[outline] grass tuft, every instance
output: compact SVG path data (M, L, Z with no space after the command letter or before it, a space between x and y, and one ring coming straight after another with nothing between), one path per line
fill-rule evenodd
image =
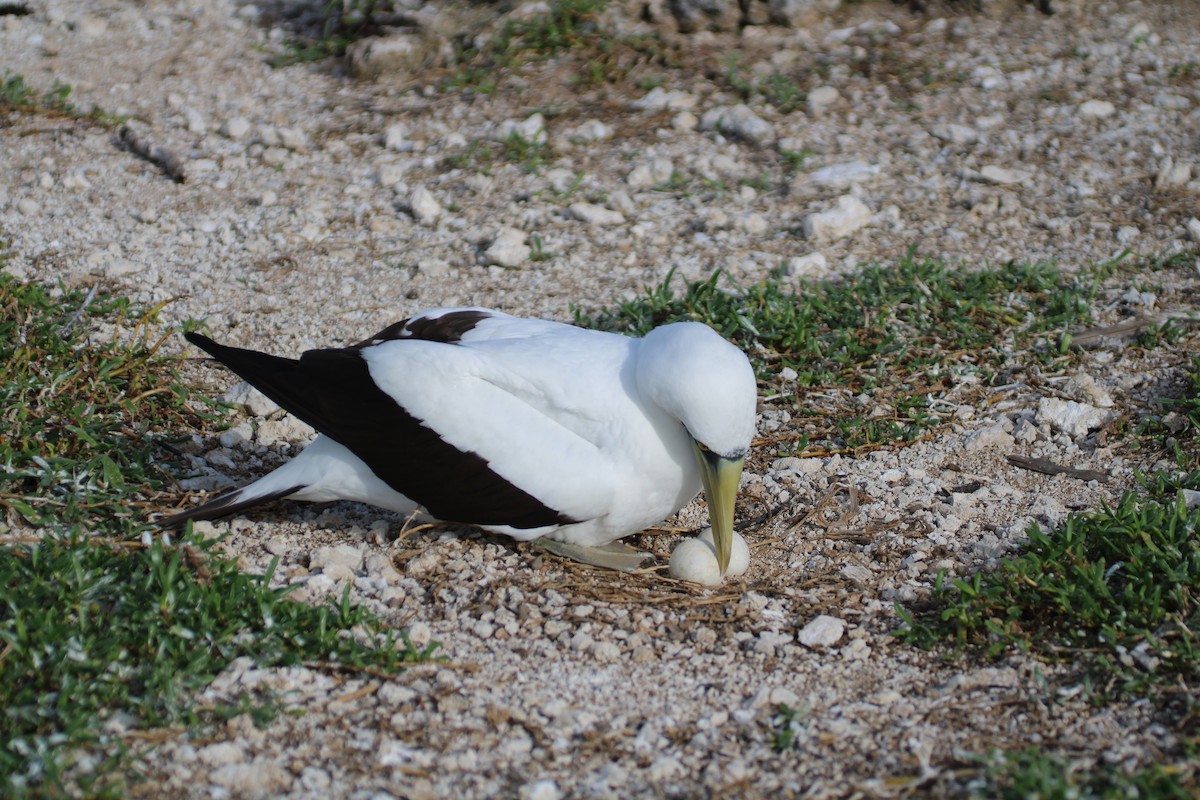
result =
M104 723L116 714L133 718L116 727L199 723L208 717L244 713L265 720L276 705L271 698L243 697L230 709L195 709L191 696L237 657L248 657L264 667L316 662L351 669L393 672L410 662L429 659L433 649L418 651L370 613L349 603L349 595L319 608L291 601L270 585L274 565L262 576L242 574L234 561L218 556L214 544L188 534L174 548L160 540L143 545L145 501L167 483L175 457L167 434L213 418L211 411L193 401L147 331L158 309L141 309L122 298L78 290L58 290L22 283L0 272L0 503L6 518L0 522L0 795L120 794L118 774L126 754L117 733L107 732Z
M1195 797L1195 776L1181 773L1178 769L1155 765L1130 773L1110 764L1087 768L1041 750L1029 750L992 753L983 779L972 784L972 796L998 798L1002 800L1027 800L1031 798L1055 798L1104 799L1152 798L1166 800L1189 800Z
M1026 550L1018 557L1006 561L994 572L946 582L940 575L933 594L934 609L915 615L900 608L907 625L901 635L910 642L926 648L949 640L961 646L974 646L993 658L1014 647L1053 661L1068 658L1088 663L1102 690L1140 691L1151 685L1185 687L1200 692L1200 509L1189 509L1182 495L1167 502L1127 493L1115 507L1092 513L1073 513L1051 536L1031 526Z

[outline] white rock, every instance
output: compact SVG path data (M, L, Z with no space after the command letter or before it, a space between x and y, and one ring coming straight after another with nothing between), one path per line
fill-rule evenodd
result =
M1169 189L1185 185L1191 179L1192 169L1190 164L1175 161L1172 157L1168 156L1162 162L1155 178L1155 187L1159 189Z
M718 106L704 113L700 121L700 129L705 130L716 130L727 135L761 144L770 143L776 139L775 128L756 114L745 103L733 106Z
M240 407L251 416L264 417L278 410L279 406L248 383L242 382L235 385L222 396L222 401Z
M204 134L208 128L207 122L202 114L195 109L189 107L184 110L184 114L187 126L189 132L195 134Z
M1013 436L1005 430L1000 422L969 433L964 440L964 449L969 452L976 452L987 449L1000 449L1012 447L1014 441Z
M548 138L543 114L536 113L523 120L506 119L494 130L491 138L497 141L505 142L515 135L526 142L537 144L545 144Z
M743 707L754 709L767 707L773 711L781 705L785 705L796 710L801 707L801 701L798 695L793 691L784 687L762 687L752 696L743 703Z
M773 654L778 648L792 642L792 635L775 631L766 630L759 633L758 640L754 646L754 651L762 654L769 655Z
M671 125L674 130L689 131L694 130L699 124L699 119L692 111L681 111L672 118Z
M1085 401L1102 408L1112 408L1115 404L1110 392L1101 385L1089 374L1081 372L1070 376L1065 385L1066 392Z
M353 573L359 572L363 565L364 557L361 549L350 544L339 544L339 545L319 547L310 552L309 569L321 569L328 574L328 568L335 566L341 566Z
M256 442L261 445L268 446L281 442L306 442L314 438L316 432L310 425L289 415L278 419L265 419L258 426L256 438Z
M409 139L409 131L407 126L403 123L396 123L389 126L385 131L383 140L384 147L390 150L398 152L410 152L413 148L413 144Z
M432 641L432 632L430 627L426 622L417 621L410 624L407 628L408 639L415 648L420 649L426 648Z
M868 585L874 581L874 575L872 571L866 567L856 564L850 564L843 567L840 571L841 574L850 580L857 586L864 586Z
M840 96L839 92L835 87L827 86L822 86L816 88L809 93L806 101L808 115L815 116L821 114L838 100Z
M1174 110L1183 110L1190 107L1191 101L1187 96L1173 93L1160 92L1153 97L1153 106Z
M1119 227L1116 233L1116 239L1121 245L1126 245L1134 241L1141 233L1140 229L1136 226L1129 225Z
M965 145L977 142L979 138L979 132L971 127L954 123L949 123L934 126L930 131L932 135L942 141L957 145Z
M525 243L526 234L518 229L510 228L504 228L496 237L484 253L485 258L488 264L511 268L518 267L528 259L532 251Z
M1049 423L1051 427L1077 439L1085 437L1089 431L1100 427L1113 418L1113 413L1089 404L1049 397L1044 397L1039 400L1037 415L1038 421Z
M635 189L649 188L668 182L674 173L674 165L670 158L660 157L637 165L626 177L626 184Z
M26 216L33 216L39 214L41 210L41 205L35 200L31 198L22 198L16 204L18 212Z
M829 210L808 215L802 222L802 231L806 237L823 241L830 241L846 237L870 223L872 215L871 209L864 203L852 195L843 195L837 199L835 207Z
M842 638L845 628L844 622L838 618L823 614L817 616L803 627L798 634L799 643L811 648L832 646Z
M365 37L351 43L346 50L346 60L356 77L368 78L384 75L394 76L400 81L416 75L436 54L436 40L419 32L409 31L396 31L389 35Z
M658 111L665 110L681 111L693 108L696 104L696 97L686 92L677 90L667 91L660 87L654 87L643 97L630 103L630 107L637 109Z
M281 146L273 146L265 149L261 156L263 163L269 166L281 167L287 163L290 151Z
M596 142L605 141L612 138L614 131L611 126L597 119L589 119L567 132L567 136L571 139L584 142Z
M240 140L246 137L249 133L252 127L250 122L245 117L237 116L226 121L220 128L220 133L228 138L235 140Z
M805 176L801 176L801 179L813 184L834 188L846 188L852 185L867 181L876 176L880 173L880 167L861 160L830 165L813 171Z
M552 780L544 779L522 785L518 790L518 796L519 800L558 800L562 796L557 784Z
M1013 168L1008 168L995 165L984 165L979 173L982 180L986 182L1001 185L1018 185L1026 183L1033 176L1029 172Z
M213 783L226 788L235 795L258 797L270 796L289 784L291 776L283 767L271 760L260 758L250 763L227 764L214 770L210 776Z
M108 31L107 22L103 17L89 15L85 15L78 20L76 24L76 31L86 38L95 38L103 36Z
M788 277L799 278L815 273L823 272L828 264L826 257L822 252L816 251L802 256L796 256L788 258L780 269L780 274Z
M569 205L568 211L571 217L587 224L597 226L607 226L624 224L626 220L622 213L592 203L580 202Z
M443 209L431 192L423 186L417 186L411 193L409 199L409 207L414 217L423 225L432 225L443 214Z
M1195 242L1200 243L1200 219L1193 217L1187 220L1185 227L1190 238Z
M1081 117L1088 119L1103 119L1111 116L1116 113L1116 109L1113 103L1106 100L1091 99L1086 101L1079 106L1078 111Z
M763 215L756 213L751 213L739 218L737 223L739 228L752 236L760 236L766 233L769 229L769 223Z

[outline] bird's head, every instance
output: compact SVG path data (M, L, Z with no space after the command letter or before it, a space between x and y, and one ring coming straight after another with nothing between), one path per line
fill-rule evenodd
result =
M718 562L722 576L727 569L732 542L734 507L743 466L754 433L757 389L754 373L745 354L706 325L693 322L679 322L656 328L645 337L639 353L637 379L639 388L653 402L680 421L692 438L708 504Z

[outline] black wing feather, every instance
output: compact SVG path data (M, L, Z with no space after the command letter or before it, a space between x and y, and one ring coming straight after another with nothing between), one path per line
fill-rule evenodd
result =
M293 415L351 450L385 483L421 505L439 519L476 524L507 525L521 529L576 522L496 474L478 453L457 449L407 411L373 382L360 347L308 350L298 360L222 345L191 331L185 338L200 347Z

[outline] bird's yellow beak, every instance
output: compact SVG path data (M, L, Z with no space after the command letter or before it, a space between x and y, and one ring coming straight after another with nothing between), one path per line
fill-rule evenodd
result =
M732 545L735 504L745 458L729 458L723 457L696 442L695 451L700 468L704 489L709 508L714 545L721 576L725 575L729 562Z

